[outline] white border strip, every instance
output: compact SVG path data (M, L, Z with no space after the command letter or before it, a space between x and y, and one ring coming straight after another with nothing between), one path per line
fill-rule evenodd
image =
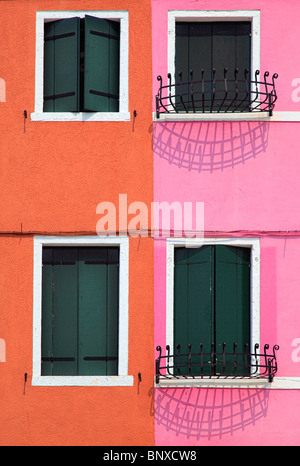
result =
M128 113L100 112L91 113L83 112L73 113L67 112L63 113L59 112L54 112L36 113L36 112L31 114L31 121L68 121L66 122L74 121L81 121L79 122L88 121L130 121L131 117L129 111Z
M32 121L111 121L130 120L129 105L129 15L128 11L38 11L36 14L36 55L35 78L35 111L31 115ZM119 112L111 113L67 113L53 113L43 112L44 78L44 23L48 21L77 17L84 18L85 14L89 14L99 18L106 19L116 20L120 21L120 28L121 32L120 41L120 105Z
M231 388L229 389L238 388L257 389L280 390L300 390L300 377L275 377L271 383L264 379L261 380L257 379L249 380L251 379L212 379L206 378L194 380L180 379L175 379L169 380L161 378L159 384L154 383L156 388L197 388L195 387L204 388Z
M189 121L193 122L202 121L231 121L229 122L238 121L245 121L278 122L300 122L300 111L274 111L272 117L269 116L268 112L238 113L198 113L184 114L164 113L160 114L160 118L157 119L156 112L153 112L153 122L165 122L169 121L174 122L184 122Z
M128 310L129 276L129 239L125 237L43 237L38 236L34 238L34 279L33 302L33 368L32 385L43 386L116 386L133 385L133 376L128 376L128 331L129 321ZM41 326L42 304L42 247L45 246L106 246L118 246L120 249L119 286L119 361L118 376L66 376L61 377L41 376Z

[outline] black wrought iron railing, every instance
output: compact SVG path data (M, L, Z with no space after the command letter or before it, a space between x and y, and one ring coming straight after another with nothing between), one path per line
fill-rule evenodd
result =
M209 351L205 352L203 344L199 345L198 351L193 351L191 343L188 347L188 352L182 352L181 346L177 345L177 351L170 355L170 346L166 345L166 354L162 355L162 348L157 345L157 350L159 354L156 363L156 382L158 385L161 379L193 379L212 378L227 379L229 378L266 379L271 383L277 371L277 364L276 353L279 349L278 345L274 346L272 351L269 351L269 344L264 345L263 352L259 352L259 344L255 344L253 353L250 352L248 343L245 345L242 352L239 352L237 343L234 343L232 350L227 350L225 342L217 352L216 346L213 342Z
M189 81L183 81L183 75L180 71L172 83L172 76L168 73L168 84L164 86L162 76L156 77L160 83L160 87L156 96L156 115L159 120L161 114L198 113L221 113L254 112L267 112L271 117L277 97L275 86L275 81L279 75L275 73L270 80L268 71L264 72L263 80L259 80L260 71L256 70L253 81L251 80L250 73L247 69L241 74L237 68L229 77L227 68L225 68L221 79L218 77L214 68L211 73L206 73L203 69L199 78L195 76L192 70L189 73Z

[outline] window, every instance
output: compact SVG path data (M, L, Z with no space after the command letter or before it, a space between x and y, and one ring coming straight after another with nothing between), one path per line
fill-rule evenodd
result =
M128 111L128 12L73 12L37 12L36 72L36 85L35 112L31 116L32 120L65 121L72 121L131 120Z
M44 76L44 111L50 111L74 112L83 111L96 112L119 111L119 55L120 27L119 23L86 15L84 19L74 18L45 23Z
M183 352L188 352L188 345L192 344L192 351L200 353L200 343L202 343L204 351L209 354L213 343L217 353L222 353L224 341L228 352L233 352L233 344L237 343L238 352L243 353L245 344L250 344L250 252L248 248L220 245L208 245L200 248L176 248L174 254L174 339L175 347L180 344ZM209 374L211 369L208 366Z
M244 349L243 344L248 343L252 352L256 343L260 343L260 252L259 239L213 239L205 238L201 244L193 239L176 240L172 239L167 239L167 290L166 343L170 348L170 354L176 354L177 344L180 344L182 353L188 354L188 344L192 345L196 353L200 352L200 343L203 343L204 351L209 352L213 342L217 352L222 352L222 345L226 341L226 351L232 352L233 344L237 342L242 353Z
M35 244L34 322L34 368L33 385L132 385L132 378L128 375L128 238L107 238L102 241L97 238L42 238L36 237Z
M75 247L44 247L43 252L42 295L42 375L118 375L118 330L119 248Z
M260 68L260 11L256 10L208 11L187 10L177 11L168 12L168 76L158 76L160 86L156 99L156 119L162 118L167 121L193 120L248 120L268 118L272 113L276 98L274 82L268 82L267 89L262 85L264 77L259 78L257 72ZM245 69L250 69L245 79ZM182 71L182 77L178 76L178 71ZM226 74L223 68L227 68ZM193 74L189 74L192 68Z
M177 82L179 82L179 73L182 73L182 82L187 83L191 81L190 70L193 70L193 92L195 96L199 95L200 103L202 107L202 69L205 88L203 101L207 111L216 111L220 109L224 111L235 100L236 86L235 78L244 81L245 71L251 69L251 22L247 21L240 22L220 21L218 22L176 22L175 73ZM239 106L240 112L249 104L250 95L245 103ZM225 92L224 85L224 69L228 70L226 76L226 99L224 96ZM185 92L191 94L191 85ZM197 97L195 97L195 104L197 107ZM177 104L180 110L180 100ZM215 87L215 95L212 94Z

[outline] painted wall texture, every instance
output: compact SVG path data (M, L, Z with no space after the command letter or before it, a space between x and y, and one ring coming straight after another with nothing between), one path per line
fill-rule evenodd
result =
M96 235L97 204L107 201L115 203L118 212L119 193L128 194L128 202L142 201L148 206L153 198L153 184L151 134L149 130L152 122L151 109L151 42L150 3L146 1L104 1L99 2L91 1L53 1L49 2L21 1L2 2L0 17L1 65L0 78L5 82L6 98L2 89L0 97L1 206L0 223L1 237L0 336L6 345L6 362L0 364L0 445L150 445L154 443L154 419L151 413L149 391L153 383L153 248L152 238L130 238L129 329L129 347L128 374L133 376L133 387L39 387L31 385L33 352L33 239L35 235L77 236ZM128 11L130 19L129 50L129 103L130 121L112 122L58 122L32 121L35 98L36 12L44 10L53 11L80 11L106 10Z
M300 169L298 149L299 144L298 117L290 112L300 112L295 89L300 72L291 44L297 42L297 30L294 21L300 7L296 1L286 3L279 0L271 4L267 1L216 1L152 0L153 27L153 88L159 90L157 76L161 74L166 85L168 69L168 11L175 11L193 11L210 11L212 16L218 10L258 10L260 14L260 72L279 73L276 85L278 96L275 109L278 113L266 121L184 121L155 121L153 130L154 196L155 201L204 202L204 229L206 238L258 238L260 242L260 344L280 345L278 357L278 378L296 381L290 390L273 390L244 388L155 388L155 440L157 445L299 445L300 424L297 413L300 407L300 396L297 388L300 372L297 350L300 322L298 309L299 289L300 237L298 233L300 220L298 203L299 191L298 173ZM171 344L166 340L166 284L163 278L166 272L166 243L156 240L154 253L155 273L155 345Z

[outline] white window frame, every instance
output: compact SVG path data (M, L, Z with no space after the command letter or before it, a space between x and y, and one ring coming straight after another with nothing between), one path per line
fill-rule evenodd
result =
M251 21L251 79L255 80L255 71L260 69L260 10L244 10L222 11L193 11L187 10L179 11L176 10L168 12L168 71L175 80L175 54L176 32L176 22L200 22L223 21ZM168 120L172 121L183 120L190 120L194 121L201 120L249 120L256 121L264 119L270 119L268 112L262 112L258 115L257 113L241 113L197 114L161 114L158 121Z
M176 247L190 247L194 248L209 245L221 245L250 248L251 252L250 261L251 259L250 276L250 339L251 351L254 350L254 345L260 342L260 240L257 238L205 238L201 239L187 238L180 239L168 238L166 241L166 303L166 344L170 346L170 354L174 354L174 251ZM219 385L224 386L249 385L257 385L266 384L265 380L260 381L258 380L241 379L237 381L229 379L223 380L221 379L205 378L192 380L182 379L161 379L158 386L192 386L196 385L217 386Z
M129 238L123 237L44 237L36 236L34 239L34 278L33 301L33 363L32 386L39 386L133 386L133 376L128 375L128 303L129 281ZM41 340L42 330L41 326L42 318L42 252L44 246L67 247L85 247L114 246L119 247L120 253L119 276L119 333L118 376L41 376Z
M35 109L31 116L31 121L130 121L128 72L129 66L129 13L126 11L40 11L36 13L36 57L35 80ZM83 18L88 14L103 19L115 20L120 22L120 91L119 112L43 112L44 90L44 24L46 22L75 17Z

